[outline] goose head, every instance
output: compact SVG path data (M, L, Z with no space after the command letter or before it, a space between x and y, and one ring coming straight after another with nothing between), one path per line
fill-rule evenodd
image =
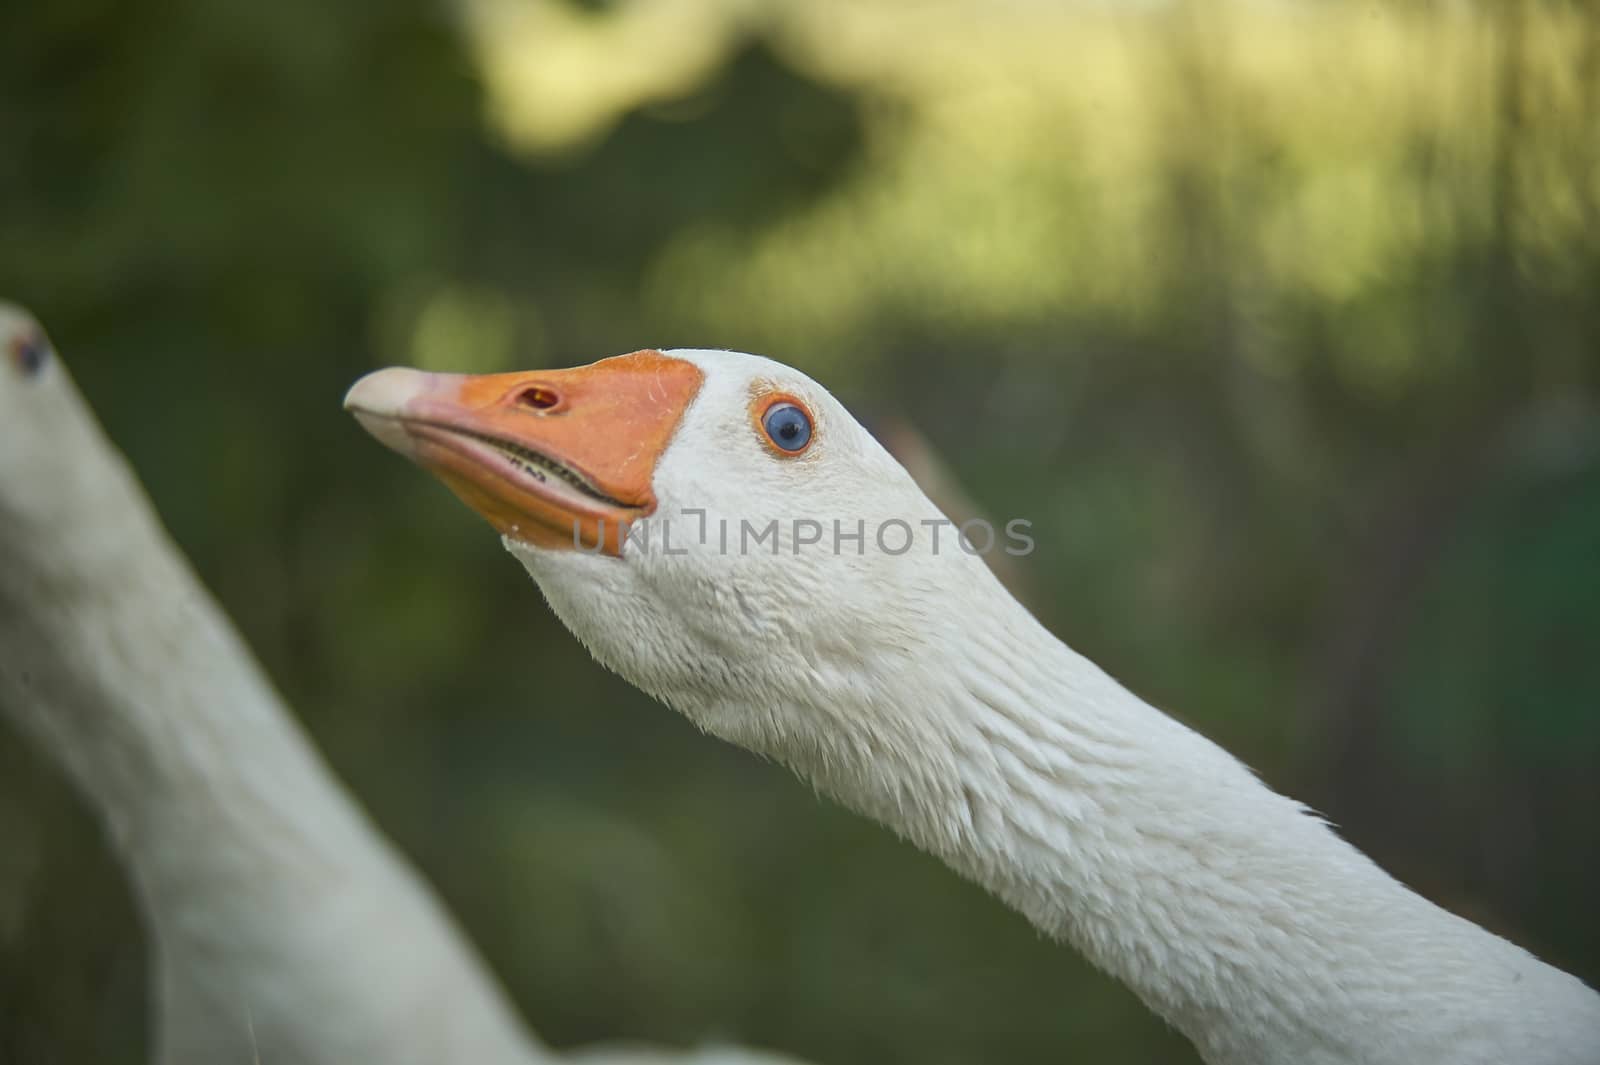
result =
M31 314L16 305L0 302L0 421L6 437L0 452L0 516L3 520L5 549L14 557L23 553L31 564L58 556L60 551L44 550L94 510L78 508L97 471L93 462L86 470L83 461L96 430L85 414L74 387L45 332Z
M130 555L145 544L134 532L140 525L129 516L143 514L148 508L120 454L106 438L42 327L28 311L0 300L0 544L0 553L9 563L0 567L0 609L13 600L53 604L56 613L66 613L65 601L88 591L91 577L120 579ZM41 611L19 608L18 612L37 616Z
M977 555L979 535L964 543L907 472L825 388L794 368L754 355L723 351L679 350L629 354L577 369L456 377L393 368L367 376L350 391L346 405L377 438L434 472L494 526L543 591L553 610L599 661L716 735L815 773L878 762L898 738L925 734L934 707L914 695L952 654L955 633L1006 597Z

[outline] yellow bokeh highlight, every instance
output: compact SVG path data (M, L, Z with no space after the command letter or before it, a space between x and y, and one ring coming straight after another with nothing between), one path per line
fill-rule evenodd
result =
M637 0L599 16L558 0L477 0L470 20L491 93L491 122L516 149L542 155L601 137L628 109L690 93L741 42L758 34L802 73L865 98L869 160L808 209L752 234L706 226L682 230L653 266L644 297L655 313L692 331L734 330L777 353L806 348L809 364L850 347L890 311L980 329L1058 317L1063 309L1136 318L1161 313L1175 291L1204 278L1174 276L1187 196L1197 198L1225 238L1231 273L1333 306L1363 298L1437 241L1495 240L1497 162L1509 122L1524 114L1540 131L1515 153L1516 252L1557 271L1577 232L1596 220L1597 106L1584 86L1584 23L1571 9L1528 4L1512 34L1504 6L1252 2L1113 4L988 3L975 0ZM1428 364L1405 335L1374 325L1375 347L1350 353L1349 372L1401 379ZM1516 90L1504 89L1508 48L1520 48ZM1271 370L1271 345L1244 345Z

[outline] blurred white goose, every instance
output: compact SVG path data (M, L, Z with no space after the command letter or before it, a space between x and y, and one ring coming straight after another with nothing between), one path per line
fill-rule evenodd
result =
M101 432L36 323L18 308L0 304L0 607L0 706L59 761L105 823L130 876L149 935L157 1062L293 1065L469 1061L511 1065L547 1060L424 884L385 842L324 765L226 619L173 546L126 464Z
M226 619L174 547L125 463L101 432L37 324L22 310L0 302L0 707L61 763L103 819L131 878L149 935L157 1062L202 1065L350 1065L528 1064L559 1060L527 1032L429 889L386 842L327 769ZM705 1061L778 1062L743 1050L720 1050ZM612 1065L637 1058L593 1050L583 1061ZM700 1056L658 1050L655 1060L686 1065Z
M571 370L463 377L386 369L357 382L346 404L376 437L434 472L497 528L559 616L598 660L716 735L785 762L847 805L878 819L991 891L1126 983L1215 1063L1332 1063L1580 1065L1600 1061L1600 997L1578 980L1405 889L1300 805L1272 791L1223 750L1146 704L1049 634L997 584L980 558L965 552L911 478L823 388L795 370L762 358L725 351L639 352Z

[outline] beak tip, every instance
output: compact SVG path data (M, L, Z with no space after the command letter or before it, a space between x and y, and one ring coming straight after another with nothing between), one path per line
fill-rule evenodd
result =
M385 417L397 417L410 401L425 391L431 375L412 369L393 367L368 373L355 382L344 396L343 408L357 414L365 413Z
M414 449L412 438L404 426L403 415L412 401L426 392L432 375L419 371L402 368L388 368L367 374L354 383L345 395L343 405L370 434L393 450L409 455Z

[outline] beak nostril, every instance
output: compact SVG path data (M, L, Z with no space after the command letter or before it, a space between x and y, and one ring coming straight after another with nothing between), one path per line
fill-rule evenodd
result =
M561 400L559 394L553 390L542 386L532 386L519 393L516 400L519 405L538 410L548 410L557 406Z

